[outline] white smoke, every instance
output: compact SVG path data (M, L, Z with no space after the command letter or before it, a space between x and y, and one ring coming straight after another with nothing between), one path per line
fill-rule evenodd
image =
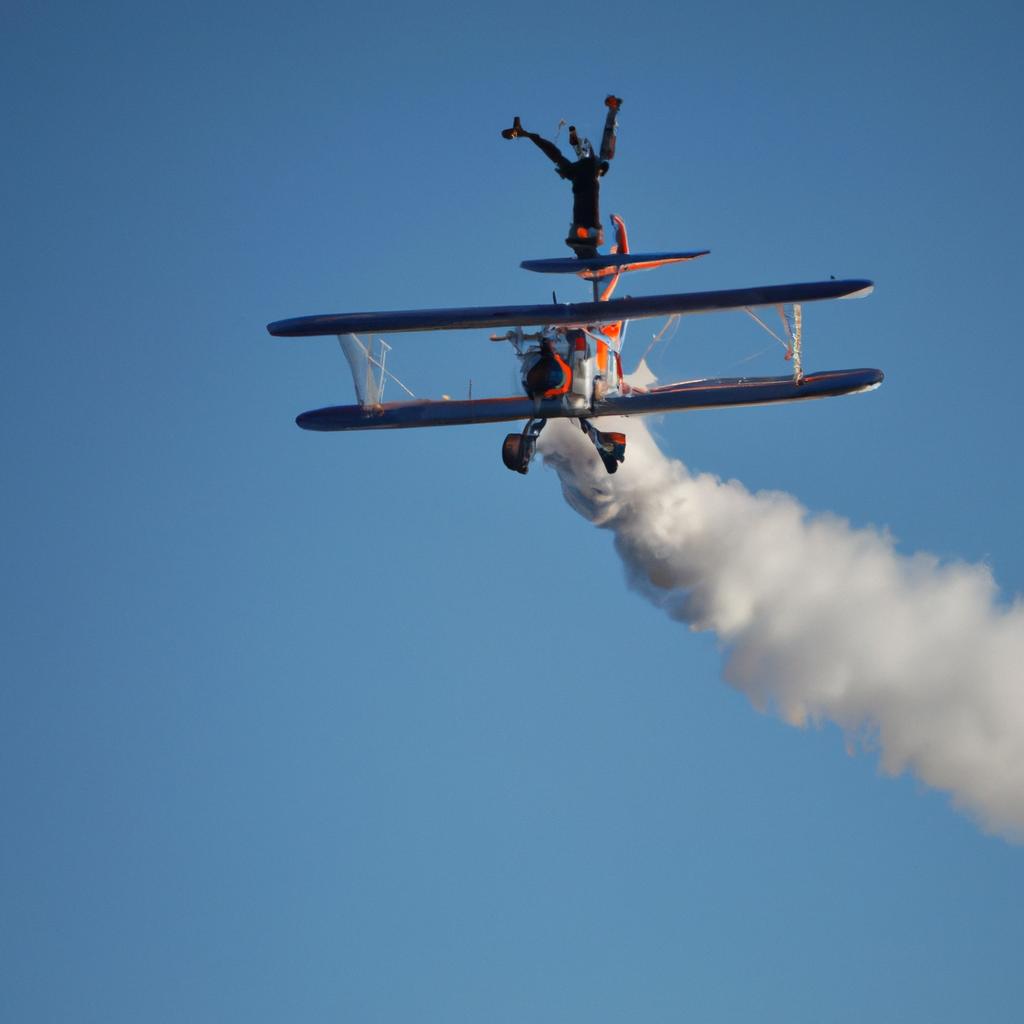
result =
M878 744L883 771L894 775L908 769L929 785L945 791L987 829L1024 841L1024 604L1002 605L991 572L984 565L942 564L930 554L900 555L890 537L873 529L855 529L836 515L811 516L792 496L778 492L749 493L740 482L693 474L660 452L642 420L628 419L601 428L628 433L627 459L616 475L608 476L589 442L571 421L552 421L541 438L540 451L559 474L566 499L581 515L612 532L630 584L680 622L716 633L726 653L725 678L762 710L774 708L792 725L831 720L845 731L849 744Z

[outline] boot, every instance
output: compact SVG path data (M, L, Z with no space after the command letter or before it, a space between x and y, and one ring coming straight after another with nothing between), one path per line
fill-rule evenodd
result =
M513 120L513 124L511 128L506 129L501 132L502 137L510 140L521 136L523 132L519 116L515 116Z

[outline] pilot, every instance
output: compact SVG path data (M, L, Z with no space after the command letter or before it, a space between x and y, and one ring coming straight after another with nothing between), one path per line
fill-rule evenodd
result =
M618 111L623 100L614 96L608 96L605 101L608 110L605 123L600 154L596 155L588 138L579 139L574 125L569 127L569 141L578 156L576 161L569 161L554 143L535 133L524 130L518 116L514 118L512 127L501 132L502 137L507 139L528 138L554 163L558 174L571 182L573 194L573 220L566 243L582 259L596 256L604 240L599 211L599 179L607 173L609 162L614 157Z

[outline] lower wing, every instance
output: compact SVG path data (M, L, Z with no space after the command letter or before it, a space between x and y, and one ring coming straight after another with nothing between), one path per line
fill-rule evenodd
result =
M687 381L611 397L595 402L592 411L566 409L560 400L536 401L524 396L470 400L415 400L368 406L334 406L302 413L295 420L302 429L321 431L339 431L425 427L513 421L534 418L567 418L638 415L701 408L762 405L852 394L875 389L883 381L883 372L877 369L852 369L808 374L797 385L792 376L761 378L724 378Z

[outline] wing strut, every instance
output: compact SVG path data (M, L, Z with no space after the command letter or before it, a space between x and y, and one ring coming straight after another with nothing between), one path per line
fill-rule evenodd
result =
M358 401L361 406L375 406L382 402L385 385L388 379L392 380L410 397L415 398L414 393L386 368L387 353L392 349L383 339L378 339L378 354L374 355L372 348L372 339L369 345L365 344L354 334L341 334L337 336L342 350L349 364Z
M793 362L793 380L798 385L803 382L802 359L802 309L800 303L792 303L789 312L783 303L775 306L779 313L788 341L781 338L751 307L744 307L744 311L786 350L785 359Z
M803 382L802 359L802 310L799 302L792 305L792 318L787 317L784 307L780 307L780 314L789 334L791 344L787 359L792 358L794 382L799 385Z

